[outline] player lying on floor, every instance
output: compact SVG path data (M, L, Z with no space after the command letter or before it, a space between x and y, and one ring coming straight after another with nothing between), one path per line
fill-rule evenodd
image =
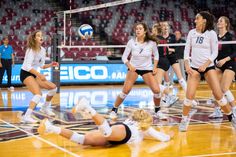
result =
M130 119L128 119L123 122L110 125L104 117L96 112L89 104L88 100L82 97L75 106L71 112L76 113L79 111L83 111L90 114L95 123L98 127L98 130L89 131L85 135L76 133L76 132L53 125L48 119L44 119L41 123L38 129L39 134L52 133L58 134L74 142L82 145L103 146L110 144L115 145L129 143L136 143L142 141L143 139L150 138L164 142L170 140L170 135L160 132L151 127L152 122L153 120L151 115L147 112L141 109L135 110Z

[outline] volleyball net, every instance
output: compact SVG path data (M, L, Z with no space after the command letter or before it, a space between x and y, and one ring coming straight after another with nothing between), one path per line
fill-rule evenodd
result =
M119 56L122 54L128 40L132 37L134 37L133 27L135 23L140 22L145 22L150 29L157 21L157 19L153 18L152 14L153 10L146 8L145 7L144 1L138 0L120 0L116 1L112 1L107 3L97 5L96 2L89 2L88 6L82 5L81 3L80 8L74 9L67 10L56 13L60 19L61 27L58 32L62 36L62 40L57 47L65 51L64 54L70 54L64 57L69 58L73 58L73 60L79 60L83 57L90 57L103 56L111 54L115 56ZM81 39L78 33L78 27L83 24L88 24L92 26L94 31L92 39L85 40ZM180 43L176 44L175 43L171 44L159 44L158 47L167 46L185 46L185 43ZM226 42L218 42L221 44L236 44L236 41L228 41Z

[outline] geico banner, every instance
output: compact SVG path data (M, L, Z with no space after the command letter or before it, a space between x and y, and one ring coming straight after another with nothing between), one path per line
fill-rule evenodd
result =
M61 89L60 94L60 108L69 108L71 109L81 96L82 97L86 97L89 101L92 107L99 108L103 110L104 111L107 109L112 107L116 99L117 95L119 95L121 91L121 88L112 88L106 87L101 89L97 88L70 89L69 88L65 89ZM29 92L19 91L16 90L15 92L11 92L3 91L2 92L0 96L0 104L5 107L9 106L13 108L15 109L13 110L24 110L28 107L28 103L32 99L33 95L33 94ZM131 91L124 102L123 103L122 102L121 109L123 105L125 106L129 106L141 108L143 107L147 108L149 106L153 107L154 106L153 101L153 94L149 87L145 87L143 88L135 88L131 90ZM43 98L37 107L39 107L40 108L43 103L48 92L47 90L43 90L42 93Z
M60 71L60 82L69 84L70 83L74 84L79 83L77 84L84 83L116 83L123 82L125 79L127 71L127 67L123 64L61 64ZM22 64L15 64L12 70L12 83L15 84L21 84L20 77L20 71ZM52 77L51 68L48 69L42 69L41 68L40 73L44 74L49 81ZM3 83L6 84L7 80L7 78L6 73L3 78ZM143 82L142 78L139 76L137 80L139 82Z

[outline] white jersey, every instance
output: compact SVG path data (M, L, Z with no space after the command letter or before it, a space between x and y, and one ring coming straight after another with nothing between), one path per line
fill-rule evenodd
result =
M137 122L129 119L128 119L123 122L123 123L127 125L130 129L131 132L131 136L127 143L130 144L135 143L139 143L144 139L145 139L149 138L158 140L163 142L168 141L170 140L170 136L161 132L159 132L151 127L145 131L142 131L140 130Z
M139 130L138 123L134 121L128 119L123 122L123 123L127 125L130 129L131 133L131 136L128 142L126 143L138 143L142 141L143 139L143 135L141 131Z
M128 58L131 52L131 55L130 64L136 68L138 70L151 70L153 69L152 62L152 55L154 55L154 60L159 60L159 55L156 43L154 41L150 41L142 43L137 42L136 39L130 39L128 42L122 57L122 61L126 64L128 62Z
M184 59L190 59L191 61L191 67L196 68L198 68L204 64L209 60L211 61L211 64L208 66L214 66L214 61L216 58L218 54L218 40L216 32L212 30L210 31L208 31L208 30L203 33L200 33L195 30L197 29L192 29L188 34L185 48L184 53ZM191 60L190 58L191 56Z
M26 71L30 71L32 68L36 70L40 67L41 67L45 64L46 52L44 48L42 47L41 47L39 52L35 52L31 49L27 49L26 52L24 60L22 67L22 69Z

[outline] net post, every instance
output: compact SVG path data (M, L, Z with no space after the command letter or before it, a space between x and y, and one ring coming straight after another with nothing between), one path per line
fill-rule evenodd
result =
M59 66L57 68L59 69L56 69L56 67L53 67L52 70L52 81L57 87L57 93L61 92L60 91L60 65L61 61L60 54L60 48L58 48L58 44L59 46L61 42L61 35L60 35L56 33L54 33L53 36L53 43L52 47L53 61L54 61L58 62Z

